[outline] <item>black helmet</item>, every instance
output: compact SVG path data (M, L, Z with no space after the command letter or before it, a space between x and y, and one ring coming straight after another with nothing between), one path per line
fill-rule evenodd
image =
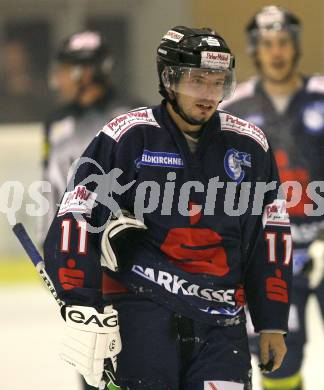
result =
M291 35L296 47L297 51L299 50L299 37L301 29L301 23L299 19L294 15L290 12L281 7L276 6L272 5L263 7L260 12L255 15L246 27L246 31L248 40L248 49L250 53L254 54L256 50L258 39L261 33L265 31L277 31L284 30L288 31Z
M111 57L110 51L106 42L102 35L99 32L86 30L79 32L73 34L63 41L56 54L55 60L60 63L67 63L75 65L92 65L96 66L96 70L95 79L98 81L105 81L111 72L113 61Z
M234 69L235 65L235 59L223 38L210 28L206 28L196 29L183 26L176 26L170 30L164 35L160 44L157 50L157 64L160 86L160 92L173 106L177 110L177 105L175 99L171 99L166 89L171 81L175 82L180 73L175 69L192 68L200 68L208 70L227 72L224 90L224 95L222 99L228 98L233 92L235 85ZM165 69L169 69L173 75L173 81L167 79Z

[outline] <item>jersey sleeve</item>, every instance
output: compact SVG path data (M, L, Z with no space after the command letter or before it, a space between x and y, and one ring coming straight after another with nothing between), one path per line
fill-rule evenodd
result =
M102 273L100 261L101 253L101 237L105 227L112 213L117 213L120 208L127 208L127 201L124 195L125 191L132 185L136 172L133 166L140 137L136 137L135 141L127 134L118 142L102 130L90 144L75 166L70 172L69 183L45 241L44 254L46 269L53 282L58 294L61 299L70 304L79 304L100 307L102 303Z
M247 264L245 278L245 290L247 301L255 331L270 329L288 330L288 324L292 271L292 242L289 218L286 208L286 201L281 193L279 176L274 158L270 148L267 153L266 181L257 183L255 189L253 203L252 216L254 220L247 222L249 234L246 253ZM268 190L262 198L261 189L265 184ZM249 232L251 226L255 227Z
M57 147L56 143L52 141L53 126L58 118L59 120L63 114L59 111L46 121L43 128L42 153L42 180L50 184L50 191L44 192L43 196L46 202L43 216L39 219L37 229L37 235L38 243L43 246L48 231L52 221L56 213L57 205L58 205L67 185L67 172L71 163L64 151L62 152L61 147Z
M51 184L51 190L43 194L47 202L48 207L47 211L43 216L39 224L39 228L38 239L40 244L43 245L45 240L46 235L56 213L57 205L58 205L67 185L67 177L66 173L70 164L64 160L66 159L59 153L54 149L49 156L44 167L43 174L43 180Z

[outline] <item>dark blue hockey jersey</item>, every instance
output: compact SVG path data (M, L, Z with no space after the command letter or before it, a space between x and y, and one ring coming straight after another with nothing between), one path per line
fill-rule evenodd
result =
M293 181L300 183L295 188L293 194L291 189L288 193L288 200L294 195L292 206L288 210L290 217L292 234L294 245L294 274L299 275L308 260L307 249L310 243L316 238L318 231L324 229L324 204L321 196L322 188L316 186L315 180L323 183L324 173L323 157L324 153L324 76L317 75L311 77L303 78L303 86L290 99L287 107L282 113L276 110L273 103L264 90L261 83L258 79L252 79L238 86L234 96L231 100L222 103L222 108L246 120L251 121L264 130L274 153L282 182ZM310 183L313 183L317 193L310 196ZM305 213L305 205L314 209L316 213Z
M256 331L263 329L287 329L290 295L292 247L289 220L283 199L278 194L279 179L275 162L263 132L255 125L223 112L216 112L204 127L195 154L190 151L185 137L176 126L163 103L159 106L131 111L112 120L101 130L89 146L80 160L51 227L45 243L45 256L46 268L54 283L60 297L68 303L103 306L102 273L109 274L110 292L122 285L132 293L147 297L191 318L215 324L232 324L239 317L244 317L244 295L248 303ZM127 253L128 267L116 274L102 267L100 243L103 230L112 213L118 207L128 210L143 219L148 229L146 237L131 245Z

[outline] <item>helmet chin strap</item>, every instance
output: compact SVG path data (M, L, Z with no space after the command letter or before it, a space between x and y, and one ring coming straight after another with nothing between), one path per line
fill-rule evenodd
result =
M167 99L171 105L174 111L186 122L191 125L198 126L198 125L202 125L206 122L203 120L196 120L192 118L189 117L179 106L176 98L171 99L169 96Z

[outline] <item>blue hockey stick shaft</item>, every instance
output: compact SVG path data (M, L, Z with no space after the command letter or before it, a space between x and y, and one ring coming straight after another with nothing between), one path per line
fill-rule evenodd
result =
M58 296L54 286L50 278L47 274L45 270L45 264L43 259L38 250L32 241L23 225L21 223L17 223L12 229L14 233L18 239L28 255L33 264L47 286L53 296L61 308L65 303L61 300L60 300Z
M58 296L54 286L50 278L47 274L45 270L45 264L43 258L34 244L31 239L22 223L17 223L12 229L14 233L18 239L36 268L38 272L49 289L51 293L61 308L64 304L65 305L64 301L60 300ZM117 383L115 379L115 373L110 359L107 359L105 366L104 377L106 384L106 390L122 390Z
M36 268L40 262L44 263L43 259L36 247L33 243L24 227L21 223L17 223L12 229L14 233L19 240L21 244L24 248L26 252L29 256Z

